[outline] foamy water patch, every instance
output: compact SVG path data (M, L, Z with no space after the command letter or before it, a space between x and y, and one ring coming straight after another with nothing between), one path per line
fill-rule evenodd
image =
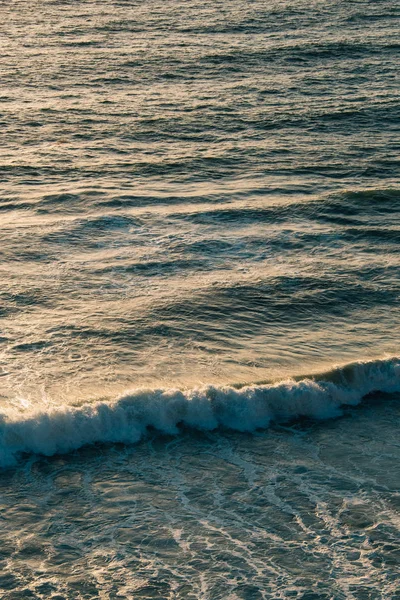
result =
M206 386L182 391L178 389L134 389L111 401L99 401L78 406L54 406L35 408L24 404L7 406L0 415L0 466L5 467L14 465L23 453L35 453L49 456L74 450L88 444L117 442L130 444L138 442L150 427L166 434L178 435L180 425L205 431L226 428L242 432L268 428L271 422L283 422L303 417L323 420L340 416L344 405L356 405L367 395L373 392L400 392L400 362L398 358L383 360L353 364L334 370L318 379L309 378L299 381L289 380L276 384L264 384L250 385L237 389L230 386Z

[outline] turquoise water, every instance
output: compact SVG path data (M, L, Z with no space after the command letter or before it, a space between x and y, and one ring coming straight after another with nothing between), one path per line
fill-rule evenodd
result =
M2 142L0 149L0 320L0 592L5 599L216 598L399 599L399 494L398 395L400 391L399 326L400 189L399 184L399 5L392 0L376 2L233 1L229 2L19 1L0 7L3 24L0 103Z

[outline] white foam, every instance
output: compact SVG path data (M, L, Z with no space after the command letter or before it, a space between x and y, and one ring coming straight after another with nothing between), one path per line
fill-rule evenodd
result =
M203 430L211 430L221 427L250 432L262 428L267 428L272 421L281 422L304 416L319 419L326 419L340 416L342 405L357 405L365 395L375 391L400 392L400 358L357 363L328 373L321 380L307 379L298 382L291 380L269 385L251 385L238 389L228 386L207 386L184 391L176 389L133 389L113 401L87 404L78 407L65 405L46 409L7 410L0 414L0 467L14 465L21 453L36 453L48 456L73 450L92 443L111 442L133 443L139 441L149 426L167 434L178 434L180 424Z

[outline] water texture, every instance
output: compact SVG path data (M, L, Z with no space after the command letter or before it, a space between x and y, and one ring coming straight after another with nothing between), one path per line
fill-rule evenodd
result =
M1 4L0 125L0 596L5 599L208 599L399 600L400 500L398 427L400 382L399 344L400 322L400 84L399 3L393 0L292 0L216 1L19 0Z

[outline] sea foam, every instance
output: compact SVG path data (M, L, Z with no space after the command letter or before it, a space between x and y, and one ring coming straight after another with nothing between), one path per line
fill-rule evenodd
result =
M132 443L139 441L150 427L167 434L178 434L180 425L201 430L211 430L225 428L243 432L267 428L271 422L283 422L305 417L322 420L341 416L343 405L357 405L363 397L373 392L400 392L400 358L355 363L336 369L317 377L312 377L297 381L291 379L275 384L262 384L248 385L238 389L230 386L207 386L185 390L173 389L134 389L111 401L99 401L78 406L68 405L34 408L4 410L0 415L0 467L14 466L23 453L35 453L49 456L74 450L88 444L113 442Z

